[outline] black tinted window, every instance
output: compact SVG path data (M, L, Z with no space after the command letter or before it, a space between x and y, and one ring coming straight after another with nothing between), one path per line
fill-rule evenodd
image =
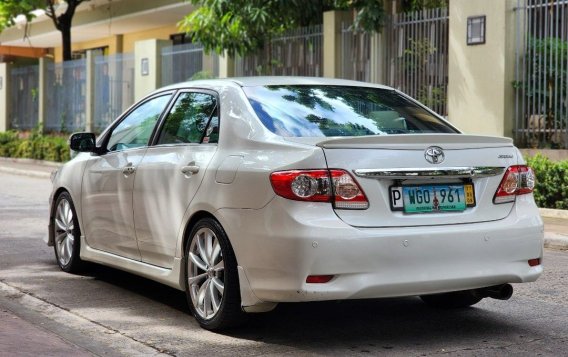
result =
M426 133L456 133L454 129L441 120L403 96L392 90L362 87L294 85L286 86L245 87L243 88L253 108L264 125L271 131L281 136L294 137L351 136Z
M204 142L216 142L218 130L215 130L218 125L217 110L217 100L213 95L202 93L191 92L180 94L166 119L158 140L158 144L195 143L200 143L204 138Z

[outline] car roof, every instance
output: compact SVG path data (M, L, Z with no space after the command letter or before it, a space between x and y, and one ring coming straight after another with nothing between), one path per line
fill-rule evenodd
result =
M166 88L178 88L202 86L220 86L230 84L235 84L242 87L267 86L276 85L325 85L344 86L369 87L387 89L393 89L387 86L371 83L350 80L316 77L275 76L258 76L256 77L240 77L217 79L211 79L191 81L179 83Z

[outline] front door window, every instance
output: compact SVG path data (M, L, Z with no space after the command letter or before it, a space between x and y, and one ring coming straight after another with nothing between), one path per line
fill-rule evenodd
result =
M127 149L147 146L151 135L160 115L166 106L171 96L168 94L151 99L139 106L126 116L113 130L108 142L107 147L109 151L121 151Z

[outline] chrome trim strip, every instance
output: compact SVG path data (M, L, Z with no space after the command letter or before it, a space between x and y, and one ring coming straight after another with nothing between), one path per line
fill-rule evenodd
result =
M505 171L505 167L448 167L435 169L427 168L410 168L406 169L402 168L372 169L361 169L353 170L354 174L360 177L380 179L400 179L404 180L409 179L416 179L437 177L450 178L478 178L495 176L500 175Z

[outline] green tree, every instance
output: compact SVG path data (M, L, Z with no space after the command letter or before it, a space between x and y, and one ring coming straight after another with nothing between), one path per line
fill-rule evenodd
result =
M206 51L214 51L220 54L226 50L230 56L250 54L263 47L265 42L287 30L302 26L306 26L323 23L323 11L334 10L354 10L354 29L365 31L377 31L381 28L385 15L383 0L187 0L198 7L195 11L186 16L180 23L180 28L190 34L194 40L202 43Z
M56 29L61 32L62 37L63 59L66 61L72 59L71 52L71 32L72 22L76 9L80 4L90 0L0 0L0 32L6 28L15 25L15 19L20 15L24 15L28 21L32 20L36 15L35 10L44 10L46 15L52 20ZM61 7L62 11L58 11Z

